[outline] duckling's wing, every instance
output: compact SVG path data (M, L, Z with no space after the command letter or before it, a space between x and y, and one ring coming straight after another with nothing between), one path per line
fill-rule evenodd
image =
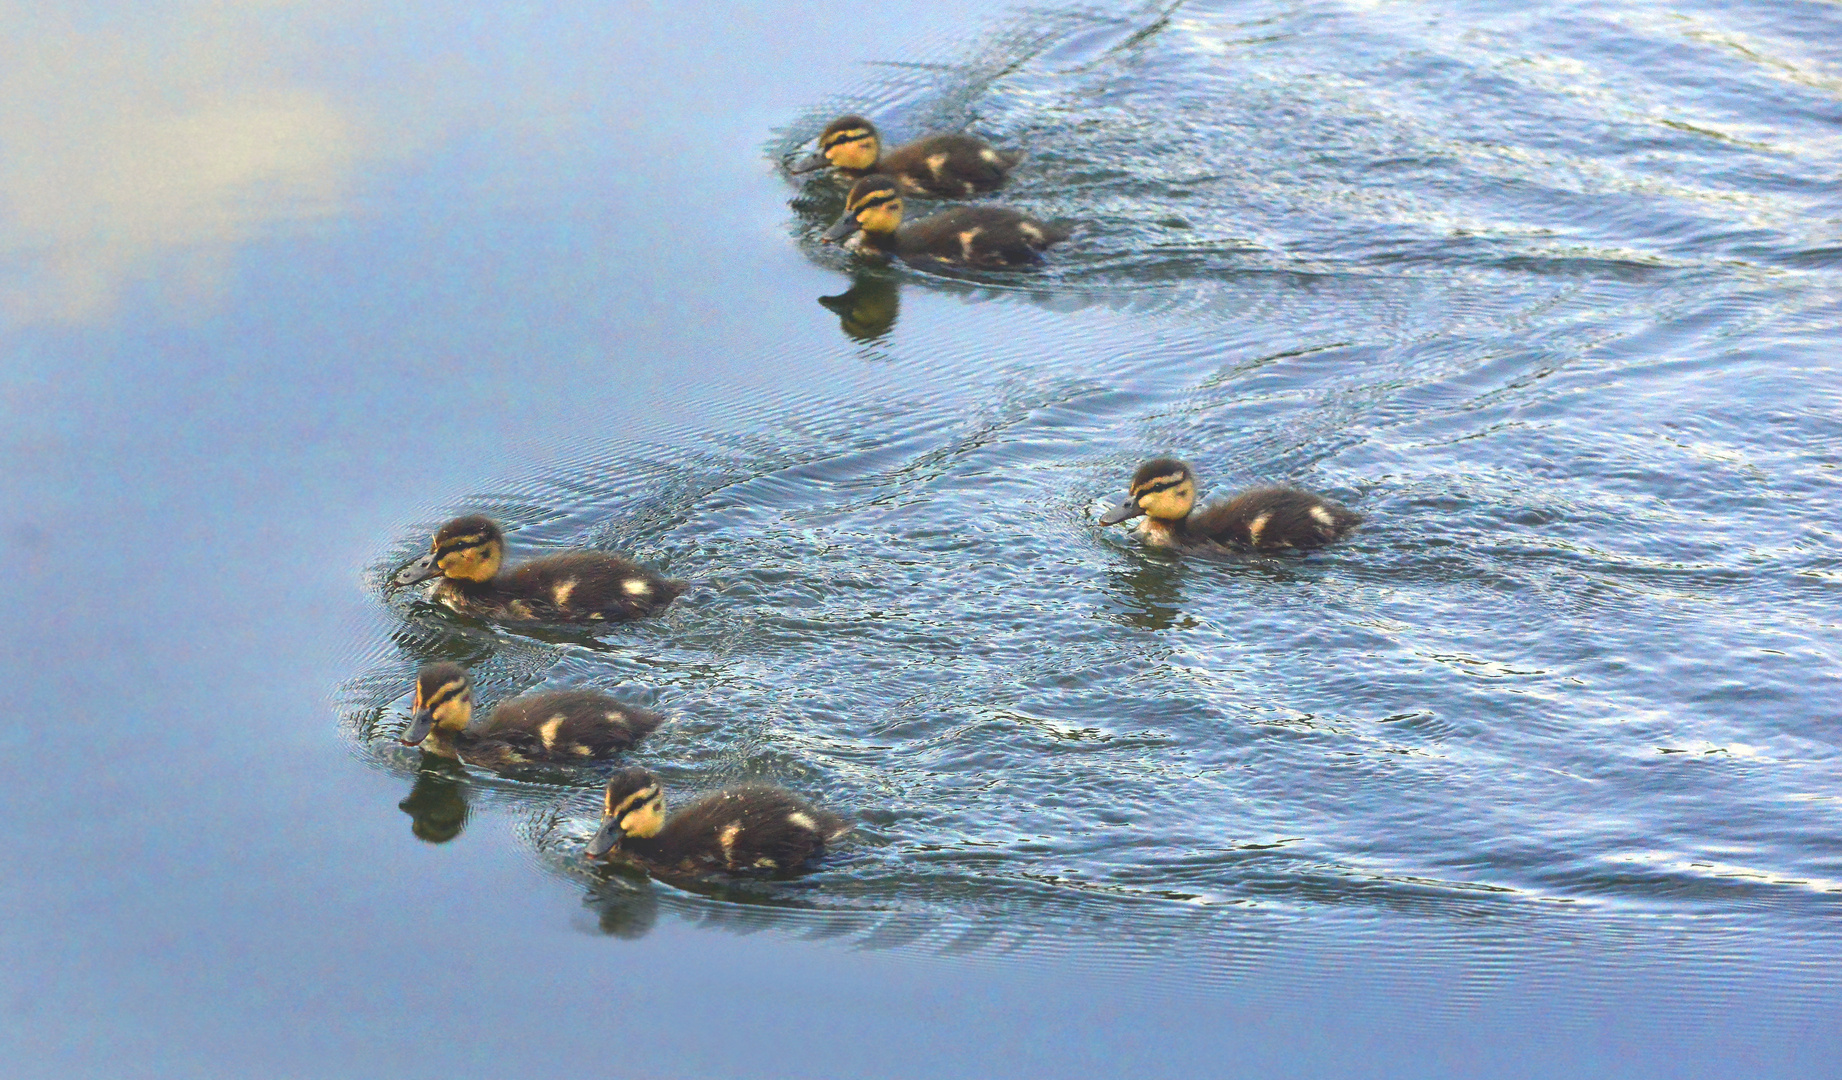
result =
M516 770L542 760L542 753L528 733L514 731L502 734L489 734L460 742L457 747L458 757L468 765L495 771Z

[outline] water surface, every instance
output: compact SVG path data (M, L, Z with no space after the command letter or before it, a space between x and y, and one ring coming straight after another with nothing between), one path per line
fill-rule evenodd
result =
M8 685L18 691L9 776L8 1027L22 1075L91 1075L131 1052L154 1074L551 1072L606 1061L665 1074L1029 1075L1135 1060L1140 1071L1334 1075L1811 1074L1832 1057L1837 853L1837 397L1842 69L1835 5L1186 4L986 13L932 9L882 36L844 33L860 10L505 14L225 11L177 29L7 12L45 61L7 75L4 143L8 552ZM596 685L675 717L636 755L680 793L766 777L857 816L857 833L804 878L685 890L582 867L574 853L594 824L593 776L546 784L435 769L394 744L415 666L432 657L467 661L489 700L541 686ZM862 268L817 243L841 192L781 171L831 114L869 113L893 136L960 127L1031 151L1004 200L1084 227L1039 273L947 276ZM582 545L622 551L700 586L663 619L593 635L469 625L382 583L461 509L499 516L519 557ZM1274 481L1321 490L1370 516L1352 541L1308 558L1171 558L1093 524L1142 457L1184 455L1217 493Z

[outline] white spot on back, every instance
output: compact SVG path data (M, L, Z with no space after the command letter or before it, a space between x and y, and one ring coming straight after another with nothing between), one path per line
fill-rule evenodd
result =
M944 172L944 168L949 158L948 153L942 152L927 156L925 160L928 167L936 179L942 178Z
M622 590L629 595L637 597L644 597L650 595L652 586L645 580L640 578L631 578L622 583Z
M1331 526L1335 524L1335 517L1327 508L1321 505L1315 505L1310 508L1310 516L1322 525Z
M1034 244L1042 244L1045 240L1045 235L1041 229L1028 222L1020 222L1018 226L1020 232Z
M816 831L816 823L810 815L800 811L794 811L787 816L787 821L796 827L807 830Z
M723 851L726 860L733 861L733 847L742 830L741 824L733 822L721 828L718 833L718 839Z
M1271 512L1266 512L1257 516L1249 523L1248 530L1250 542L1257 544L1264 529L1271 519Z
M539 729L541 737L546 748L554 748L558 729L565 721L566 717L560 714L541 724Z
M981 149L979 156L988 163L995 165L999 165L1003 164L1003 157L990 147Z
M964 258L969 261L973 259L973 251L974 243L983 230L979 227L974 227L958 234Z
M566 605L577 584L577 579L571 578L556 585L553 589L553 602L560 607Z
M757 859L754 865L759 868L773 869L778 867L778 863L773 859L766 856L762 856Z

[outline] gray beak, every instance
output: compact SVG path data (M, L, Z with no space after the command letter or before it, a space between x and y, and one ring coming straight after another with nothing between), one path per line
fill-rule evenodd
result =
M612 816L605 816L599 829L586 845L585 856L591 859L602 858L618 845L621 835L617 819Z
M1140 515L1142 512L1135 498L1129 496L1125 501L1108 511L1099 518L1099 525L1104 526L1110 526Z
M834 243L839 242L858 230L859 226L854 214L847 212L843 217L822 235L821 240L826 243Z
M435 723L432 712L423 708L413 713L411 725L405 732L401 738L402 744L411 746L418 745L427 737Z
M829 160L821 151L803 159L789 169L792 174L801 174L818 170L831 164Z
M413 561L396 572L391 579L394 586L403 586L415 584L440 575L442 570L436 563L435 555L431 552Z

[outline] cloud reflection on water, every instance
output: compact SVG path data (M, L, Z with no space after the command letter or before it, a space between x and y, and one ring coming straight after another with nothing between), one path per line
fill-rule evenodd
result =
M191 4L155 18L103 18L60 6L0 2L0 35L15 44L14 58L0 70L0 316L10 323L87 321L107 314L141 281L157 281L158 295L183 316L213 306L241 244L346 211L359 169L387 145L399 149L358 106L294 73L330 47L326 31L359 14L353 5L317 5L277 15L276 3Z

